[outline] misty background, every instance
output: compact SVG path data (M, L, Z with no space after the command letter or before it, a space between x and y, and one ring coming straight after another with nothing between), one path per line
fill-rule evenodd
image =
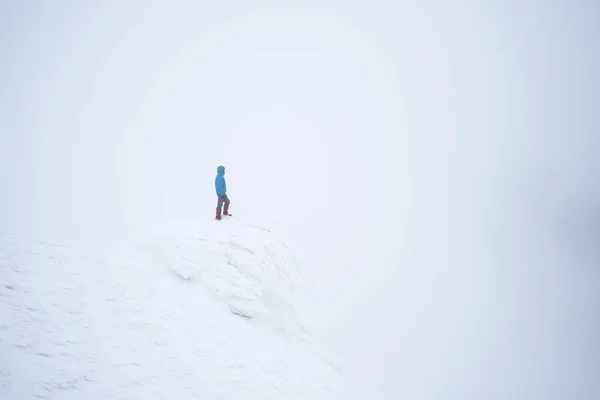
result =
M85 247L135 236L161 223L181 219L213 222L216 203L214 181L217 165L224 165L233 217L263 225L282 235L302 262L306 282L298 294L328 344L345 359L348 375L390 398L431 399L596 399L600 394L600 312L600 159L599 6L591 1L488 1L206 2L76 1L42 2L29 0L0 2L0 183L0 231L20 237Z

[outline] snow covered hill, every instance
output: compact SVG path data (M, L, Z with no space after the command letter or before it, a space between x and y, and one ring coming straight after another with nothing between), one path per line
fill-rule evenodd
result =
M364 399L374 398L344 378L337 363L302 316L294 300L294 285L303 278L291 253L282 240L264 228L229 219L219 222L177 222L161 227L134 241L114 245L102 251L82 251L48 243L24 244L10 236L0 236L0 400L41 398L58 399Z

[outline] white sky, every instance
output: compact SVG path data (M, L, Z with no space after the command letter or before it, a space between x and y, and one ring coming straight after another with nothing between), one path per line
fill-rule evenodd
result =
M298 2L185 2L83 1L39 2L28 0L0 3L0 177L4 194L0 200L0 230L22 236L82 246L122 238L171 219L212 219L216 201L213 183L217 165L225 165L232 214L274 228L286 236L305 264L309 305L330 341L348 360L350 371L391 397L415 399L598 398L600 390L594 374L600 367L598 295L600 287L600 184L595 173L598 169L600 87L598 50L600 10L593 2L404 1Z

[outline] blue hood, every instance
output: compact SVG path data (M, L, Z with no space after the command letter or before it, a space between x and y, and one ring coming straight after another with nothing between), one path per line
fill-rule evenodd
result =
M218 166L217 171L219 175L223 175L224 174L224 170L225 170L224 166Z

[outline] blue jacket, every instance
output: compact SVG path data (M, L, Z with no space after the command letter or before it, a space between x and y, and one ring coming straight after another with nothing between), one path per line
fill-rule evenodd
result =
M226 182L224 176L225 169L222 165L217 168L217 175L215 179L215 184L216 194L219 195L225 195L226 193Z

